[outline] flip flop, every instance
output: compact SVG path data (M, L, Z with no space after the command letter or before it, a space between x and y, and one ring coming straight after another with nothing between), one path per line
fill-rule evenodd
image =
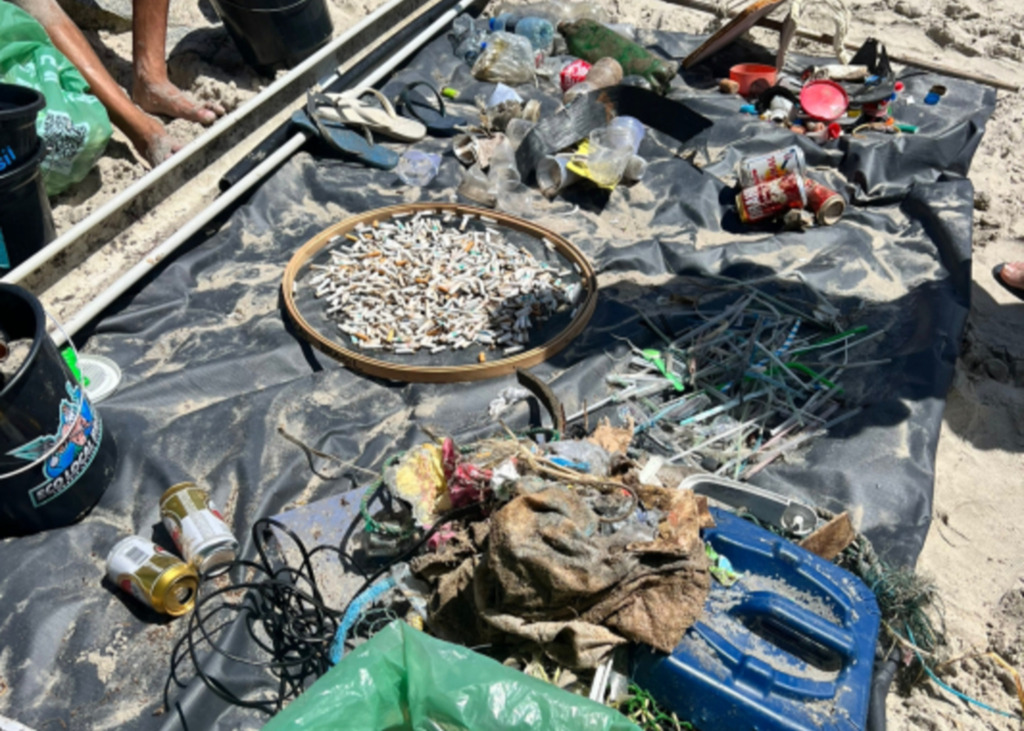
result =
M417 120L399 116L386 96L371 87L338 94L325 93L324 96L333 101L333 107L321 109L322 118L330 118L332 112L338 116L336 120L346 125L362 127L400 141L413 142L423 139L427 133L426 125ZM380 106L374 106L362 100L365 95L375 96L380 101Z
M407 85L399 94L397 107L399 112L405 116L423 123L430 134L436 137L451 137L463 131L463 127L469 126L469 122L462 117L446 115L444 102L437 89L427 82L423 81L417 81ZM428 99L414 90L418 86L424 86L432 92L437 103L437 108L431 105Z
M995 266L992 271L993 276L995 279L1004 289L1023 301L1024 301L1024 290L1009 285L1001 276L1001 272L1006 263L1002 263Z
M390 171L397 166L400 157L397 153L374 143L369 130L364 130L365 136L360 134L341 123L330 119L324 119L318 108L331 105L331 101L321 95L309 93L307 97L306 109L298 111L290 119L293 125L318 138L343 157L356 160L368 166Z

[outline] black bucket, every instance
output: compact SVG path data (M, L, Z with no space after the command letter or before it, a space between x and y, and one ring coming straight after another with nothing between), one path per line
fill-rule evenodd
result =
M33 339L29 354L19 369L0 391L0 537L27 534L71 524L91 509L103 494L113 477L117 459L116 446L98 414L66 365L46 331L45 315L39 302L32 294L17 286L0 283L0 327L11 341L26 338Z
M55 232L51 209L39 166L47 151L38 143L35 154L21 165L0 172L0 277L23 262L55 238Z
M13 84L0 84L0 174L23 164L37 152L39 145L36 123L38 114L45 106L45 97L35 89Z
M332 36L333 26L324 0L210 0L246 62L259 71L268 75L281 66L293 67L327 43Z

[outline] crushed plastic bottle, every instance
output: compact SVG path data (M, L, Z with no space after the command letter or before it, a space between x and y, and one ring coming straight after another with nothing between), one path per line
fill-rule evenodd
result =
M463 13L454 19L449 38L452 43L454 54L459 58L472 65L480 55L482 47L488 35L486 31L478 27L473 18Z
M534 50L549 53L552 49L555 32L554 26L547 19L536 17L525 17L515 23L513 27L513 32L528 39Z
M482 52L474 64L472 70L473 76L478 80L504 83L512 85L531 82L535 77L536 62L534 49L527 38L502 31L497 31L488 36Z

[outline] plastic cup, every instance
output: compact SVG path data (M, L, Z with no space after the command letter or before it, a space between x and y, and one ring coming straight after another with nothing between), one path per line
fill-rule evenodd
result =
M646 128L643 123L634 117L628 116L618 116L607 125L612 128L623 128L629 130L633 136L633 153L636 154L643 139L646 133Z
M587 166L591 180L600 185L613 186L619 182L634 151L634 131L624 127L604 127L593 131L589 137L589 149L587 157Z
M536 176L539 188L542 194L549 198L553 197L563 190L579 180L579 176L567 168L567 164L571 159L572 155L559 155L544 157L536 166Z

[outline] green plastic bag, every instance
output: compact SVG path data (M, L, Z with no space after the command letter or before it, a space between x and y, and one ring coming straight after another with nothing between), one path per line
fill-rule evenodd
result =
M52 44L43 27L24 11L8 2L0 1L0 81L33 88L42 93L47 105L37 118L37 131L48 151L41 165L48 195L52 196L81 181L104 151L112 130L107 111L99 100L87 92L88 84L78 71Z
M344 658L264 727L263 731L338 731L591 731L640 731L617 711L545 683L470 650L426 635L399 620L394 622Z

